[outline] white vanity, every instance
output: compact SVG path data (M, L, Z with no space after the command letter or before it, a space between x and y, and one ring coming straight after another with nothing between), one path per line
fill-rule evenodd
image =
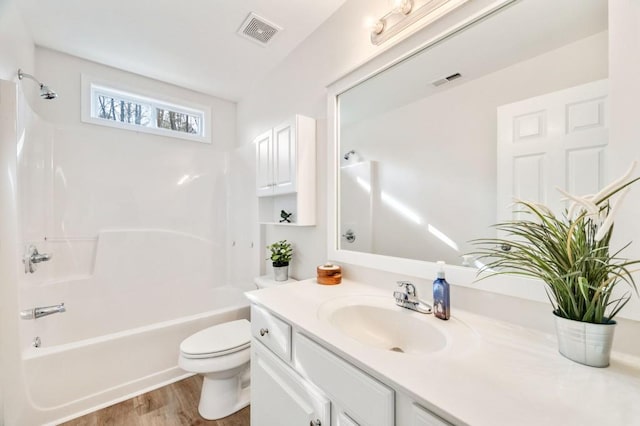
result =
M614 354L610 368L600 369L583 366L565 359L557 351L555 337L454 309L452 319L445 321L395 306L391 291L346 280L339 286L324 286L308 281L247 293L252 303L252 392L251 413L253 426L325 425L498 425L558 424L567 425L640 425L640 359Z

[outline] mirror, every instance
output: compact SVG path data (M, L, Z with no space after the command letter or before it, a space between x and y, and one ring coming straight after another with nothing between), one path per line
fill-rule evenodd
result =
M336 126L337 251L425 261L443 260L452 265L473 266L473 259L461 256L471 250L470 239L491 236L491 225L513 214L508 208L514 196L561 206L553 193L556 185L584 194L606 182L603 169L607 140L606 80L608 72L607 0L525 0L509 5L359 83L336 93ZM555 152L558 139L573 137L594 140L585 146L568 145L562 152ZM500 135L519 141L514 147L505 147ZM567 116L557 121L550 112L554 108ZM570 96L562 108L556 97ZM530 142L543 139L546 147ZM582 97L572 101L576 89Z

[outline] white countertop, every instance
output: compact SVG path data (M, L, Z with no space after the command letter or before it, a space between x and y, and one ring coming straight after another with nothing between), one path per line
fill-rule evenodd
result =
M318 285L314 279L246 293L251 302L263 306L366 372L408 395L427 408L453 422L472 425L581 425L640 425L640 358L613 352L610 366L603 369L584 366L571 361L559 354L554 336L458 310L452 305L452 318L448 321L439 320L432 315L413 314L443 330L453 344L441 351L425 355L398 353L370 348L345 335L317 315L319 307L329 300L346 296L365 295L392 297L392 292L346 280L340 285L330 286Z

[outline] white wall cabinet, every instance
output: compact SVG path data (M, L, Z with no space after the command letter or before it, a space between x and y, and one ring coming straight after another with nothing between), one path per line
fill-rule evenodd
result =
M296 116L260 135L254 141L256 148L256 193L259 198L259 223L305 226L315 225L316 169L316 124L314 119L300 115ZM291 223L280 222L282 209L291 214Z
M297 330L294 324L289 324L262 307L252 305L252 323L256 317L260 323L253 327L251 377L251 426L292 425L328 426L391 426L411 423L415 426L445 426L449 424L381 381L369 375ZM292 348L284 353L278 348Z
M258 196L268 196L273 195L272 161L273 157L273 131L270 130L258 136L254 141L256 148L256 192Z

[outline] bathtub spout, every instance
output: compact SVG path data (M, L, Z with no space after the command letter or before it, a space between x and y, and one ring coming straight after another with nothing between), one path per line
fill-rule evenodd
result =
M23 319L35 319L57 313L67 312L63 302L62 304L43 307L38 307L31 309L24 310L20 312L20 317Z

